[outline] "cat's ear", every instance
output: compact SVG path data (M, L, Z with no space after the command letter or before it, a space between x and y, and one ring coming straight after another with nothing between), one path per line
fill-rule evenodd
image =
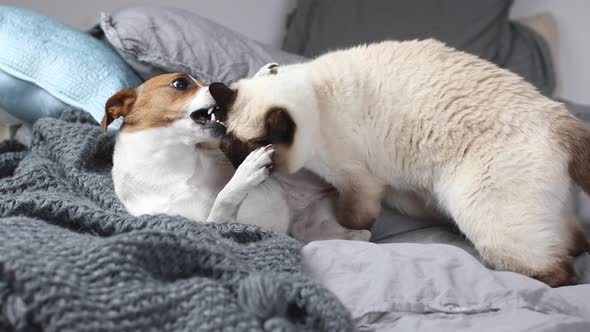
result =
M265 127L267 139L271 144L282 144L291 145L294 139L296 129L296 125L292 118L286 109L279 107L273 107L265 114Z
M259 77L269 75L276 75L278 72L279 63L269 63L260 68L259 71L252 77Z
M209 85L209 91L211 95L219 107L224 107L224 108L231 104L235 98L236 92L223 83L216 82Z

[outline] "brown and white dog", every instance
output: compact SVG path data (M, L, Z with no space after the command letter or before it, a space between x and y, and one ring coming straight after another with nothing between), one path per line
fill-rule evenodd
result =
M270 144L274 145L274 170L288 174L307 168L320 176L339 190L337 209L339 222L349 228L370 228L379 213L382 199L409 215L440 215L451 218L489 264L498 269L522 273L554 286L576 283L571 257L589 248L573 210L572 190L574 182L590 194L590 131L560 104L544 96L519 76L472 55L452 49L435 40L399 42L391 41L332 52L307 63L274 68L274 74L239 81L230 88L220 83L211 83L210 92L223 110L217 115L227 123L228 133L221 146L237 164L253 149Z
M299 240L308 240L334 238L368 240L371 233L347 230L336 222L332 206L334 192L330 186L304 172L289 177L269 178L273 148L269 144L252 152L236 170L219 149L219 142L226 132L225 125L216 119L217 109L206 84L185 74L175 73L154 77L136 88L123 90L112 96L106 103L105 115L100 125L106 129L118 117L125 118L116 139L112 174L116 193L128 211L134 215L163 213L183 216L195 221L220 222L236 221L260 226L285 235L289 230Z

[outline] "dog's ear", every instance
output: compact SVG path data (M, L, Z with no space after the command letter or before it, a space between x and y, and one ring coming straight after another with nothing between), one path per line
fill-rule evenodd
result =
M209 91L211 95L219 107L227 107L231 103L232 103L235 97L236 92L223 83L216 82L209 85Z
M265 127L268 140L273 144L284 144L289 145L293 142L296 129L296 125L288 111L280 107L273 107L265 114Z
M128 89L124 89L118 92L109 98L105 105L105 114L101 122L101 127L106 131L109 125L116 119L120 117L128 114L131 108L136 100L136 93L134 89Z

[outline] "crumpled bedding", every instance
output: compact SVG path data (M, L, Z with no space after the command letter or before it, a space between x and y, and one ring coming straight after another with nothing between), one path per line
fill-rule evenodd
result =
M43 118L33 127L33 140L30 150L14 141L0 141L0 331L302 331L351 331L352 326L348 313L333 295L303 274L299 244L295 240L273 234L251 225L236 224L196 223L180 217L160 215L133 217L126 212L114 193L110 173L114 141L112 136L106 136L91 115L80 111L66 110L60 119Z
M333 292L350 310L358 331L491 331L590 331L590 255L586 253L577 257L575 266L580 285L553 289L538 281L516 273L493 271L483 264L472 246L455 229L397 215L386 209L373 229L375 244L352 241L319 241L311 243L302 248L306 270L311 276ZM388 226L396 222L395 234L388 233Z

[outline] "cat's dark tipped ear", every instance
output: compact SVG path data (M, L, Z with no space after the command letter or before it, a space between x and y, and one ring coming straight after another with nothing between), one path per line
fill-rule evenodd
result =
M223 83L216 82L209 85L209 91L211 95L219 107L226 107L233 102L237 92L233 90Z
M286 109L279 107L273 107L266 113L265 120L265 127L268 140L273 144L282 144L291 145L293 141L296 130L296 125L289 113Z

